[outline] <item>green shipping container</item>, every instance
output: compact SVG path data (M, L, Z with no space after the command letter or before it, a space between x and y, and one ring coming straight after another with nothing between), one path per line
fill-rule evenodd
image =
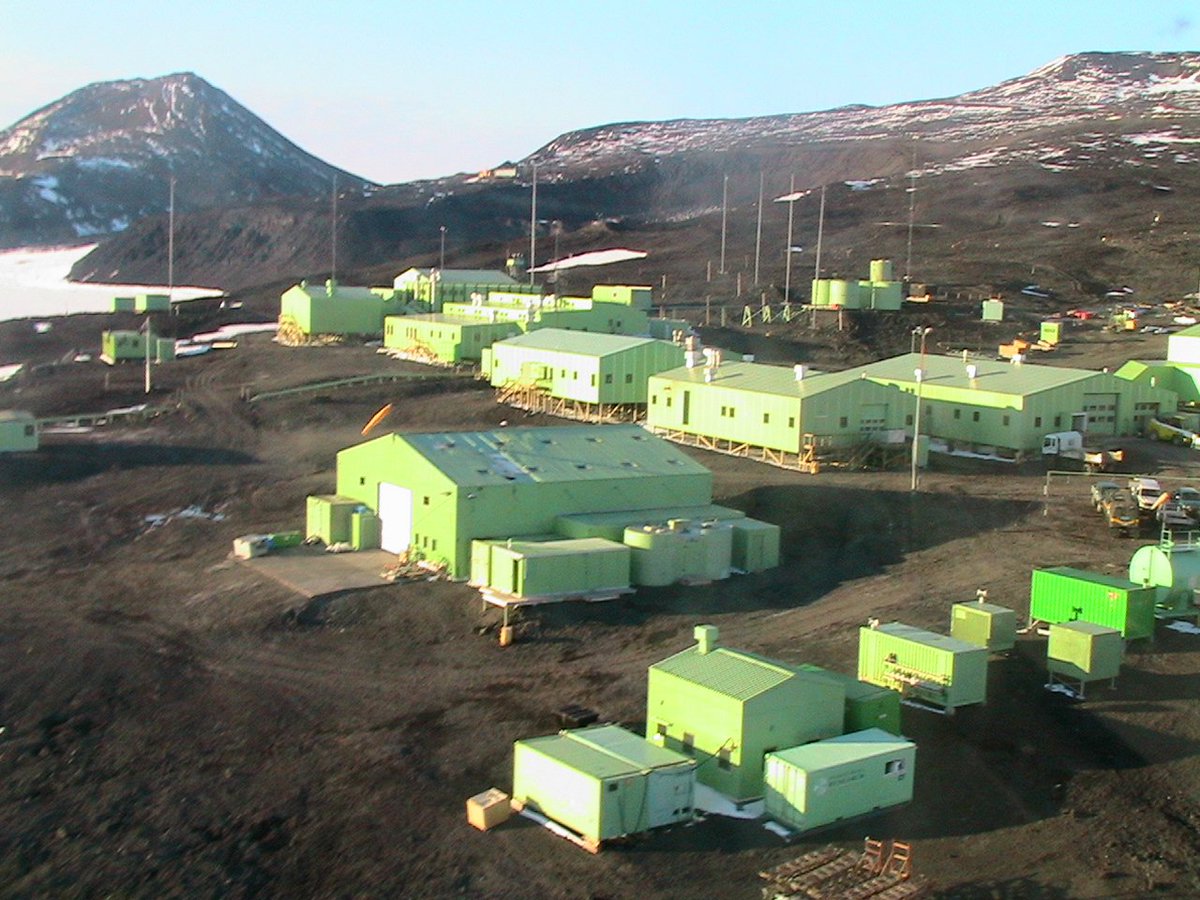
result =
M1154 626L1155 590L1123 579L1068 567L1056 567L1047 569L1034 569L1031 577L1030 619L1053 624L1079 620L1118 629L1127 640L1153 637Z
M655 745L614 725L604 725L518 741L514 745L513 800L559 823L593 844L667 825L692 821L693 814L696 762L679 753Z
M1113 679L1118 675L1123 655L1124 643L1118 630L1086 622L1069 622L1051 625L1047 653L1047 665L1051 674L1082 683L1100 680Z
M951 636L972 645L984 647L990 652L999 652L1013 649L1016 642L1016 614L1014 610L982 602L966 602L952 605Z
M491 547L488 586L500 592L523 598L580 595L601 592L627 590L630 584L631 550L624 545L597 538L587 538L539 542L510 541L493 543Z
M857 732L767 754L765 765L765 806L767 815L790 828L803 832L912 801L916 745L876 728Z
M895 735L901 735L901 697L896 691L863 682L845 674L831 671L809 664L796 667L801 670L820 674L842 685L845 691L843 732L847 734L871 728L878 728Z
M378 517L374 512L364 509L358 509L351 513L351 530L350 543L355 550L368 550L380 548L381 525Z
M306 537L317 537L326 544L342 543L351 541L352 535L351 515L354 511L363 505L351 498L334 495L312 495L307 498Z
M898 691L905 698L948 709L985 702L987 682L987 651L960 640L898 623L892 623L873 628L860 628L858 675L859 680Z
M136 302L134 297L114 297L112 301L111 312L134 312L135 308Z
M986 300L982 302L981 320L989 322L999 322L1004 320L1004 302L1000 300Z
M779 566L781 531L778 525L747 518L731 522L732 536L732 567L745 572L758 572Z

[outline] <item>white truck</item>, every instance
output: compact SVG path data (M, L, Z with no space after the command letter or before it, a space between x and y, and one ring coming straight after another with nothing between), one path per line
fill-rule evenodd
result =
M1110 470L1114 464L1124 461L1124 451L1120 449L1098 449L1085 447L1083 433L1076 431L1049 433L1044 436L1042 451L1043 458L1056 458L1062 460L1076 460L1082 463L1087 471L1092 473Z

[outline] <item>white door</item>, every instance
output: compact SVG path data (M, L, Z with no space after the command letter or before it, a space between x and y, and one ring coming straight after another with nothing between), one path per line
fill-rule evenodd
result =
M394 484L380 482L379 487L378 512L381 524L381 548L392 553L401 554L408 550L412 541L413 509L412 491L408 489Z

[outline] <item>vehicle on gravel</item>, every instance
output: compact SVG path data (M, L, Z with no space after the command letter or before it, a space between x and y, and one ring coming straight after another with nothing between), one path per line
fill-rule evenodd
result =
M1103 512L1103 508L1105 501L1118 494L1123 490L1118 483L1111 481L1099 481L1091 485L1091 501L1093 506L1097 512Z

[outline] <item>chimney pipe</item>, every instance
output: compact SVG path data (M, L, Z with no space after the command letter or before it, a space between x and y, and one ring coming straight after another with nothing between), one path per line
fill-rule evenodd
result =
M719 631L716 626L706 625L697 625L694 629L694 637L697 642L697 652L702 655L706 655L717 647Z

